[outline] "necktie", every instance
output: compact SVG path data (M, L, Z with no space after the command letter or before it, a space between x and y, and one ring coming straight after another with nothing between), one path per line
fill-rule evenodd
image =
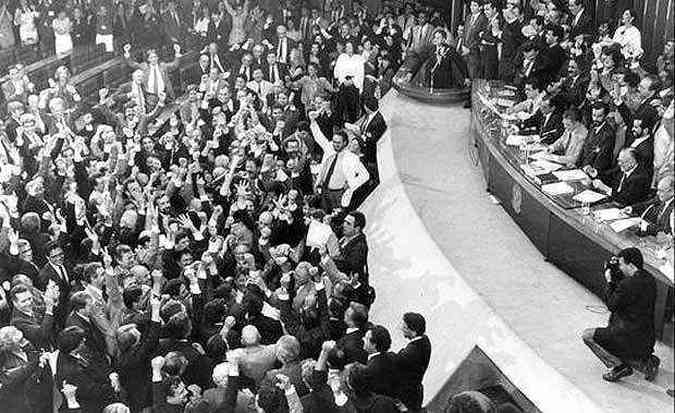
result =
M626 178L626 174L624 173L621 179L617 188L617 192L621 192L622 188Z
M274 66L270 66L269 78L270 82L275 83L276 81L276 79L274 77Z
M322 183L322 187L324 190L328 188L330 180L334 172L337 162L339 153L335 153L332 161Z
M462 50L463 39L461 37L459 38L458 38L456 51L460 54L461 54Z

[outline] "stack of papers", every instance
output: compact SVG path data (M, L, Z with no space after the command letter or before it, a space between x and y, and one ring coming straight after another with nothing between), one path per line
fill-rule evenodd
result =
M506 141L506 145L513 146L518 146L525 145L535 140L532 135L520 135L512 134L507 137Z
M586 173L582 170L578 169L572 169L574 170L557 171L553 173L559 180L564 181L574 181L586 179L587 177Z
M610 221L627 218L627 216L618 208L609 208L607 209L602 209L594 211L593 213L596 218L597 219L604 222Z
M584 190L584 191L574 196L573 199L581 203L588 203L590 204L595 203L607 197L607 195L603 194L590 190Z
M498 98L497 100L496 98L496 104L500 106L506 107L510 107L514 105L516 103L512 100L502 98Z
M548 184L542 186L541 188L544 193L551 195L560 195L572 193L574 192L574 189L568 184L564 182L560 182L556 183Z
M615 221L609 224L612 229L613 230L618 233L623 231L629 228L637 226L640 224L641 220L639 217L634 217L632 218L628 218Z

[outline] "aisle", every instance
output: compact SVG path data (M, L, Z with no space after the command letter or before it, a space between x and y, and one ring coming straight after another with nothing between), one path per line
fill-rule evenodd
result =
M393 329L404 311L419 311L427 316L429 333L434 347L431 368L425 380L427 402L437 392L454 368L477 342L516 384L544 411L590 412L597 409L615 412L656 412L673 411L672 399L665 395L664 388L673 382L673 350L660 346L657 353L664 361L662 371L655 384L647 383L636 374L621 384L608 384L600 378L604 368L585 347L578 336L584 328L606 324L607 315L589 311L588 306L601 306L600 300L544 259L499 205L493 204L485 190L483 178L469 151L469 112L459 107L437 107L421 104L392 92L382 101L382 110L390 125L389 134L380 145L382 184L362 208L370 220L366 228L371 249L369 261L378 298L373 311L373 319ZM397 350L403 343L397 331L394 346Z

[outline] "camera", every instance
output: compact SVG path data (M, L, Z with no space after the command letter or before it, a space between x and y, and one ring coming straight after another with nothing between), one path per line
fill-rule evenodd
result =
M604 272L606 273L609 271L611 282L616 283L620 282L624 278L624 274L622 272L619 267L619 260L617 256L613 256L604 264Z

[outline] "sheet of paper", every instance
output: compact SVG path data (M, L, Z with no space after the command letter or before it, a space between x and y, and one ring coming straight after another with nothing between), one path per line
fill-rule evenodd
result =
M564 182L557 182L559 183L546 184L541 187L542 191L550 195L559 195L573 193L574 189L568 184Z
M664 263L666 264L661 265L659 269L661 270L661 271L671 282L675 280L675 273L674 275L675 269L672 262L673 261L669 262Z
M529 176L531 177L535 177L540 175L544 175L550 173L550 171L546 169L537 166L533 163L529 163L531 164L521 164L520 166L524 173Z
M501 98L496 99L496 103L500 106L506 107L510 107L514 105L515 103L513 100Z
M609 224L612 229L616 232L621 232L629 228L638 226L641 220L639 217L631 217L633 218L628 218L615 221Z
M522 135L512 134L508 136L506 140L506 144L510 146L520 146L528 143L534 140L532 138L530 135Z
M544 169L548 171L547 173L550 172L556 171L561 168L562 168L562 165L556 163L548 160L543 159L539 159L532 162L530 163L536 167Z
M619 208L609 208L597 210L593 212L594 216L599 220L604 222L628 218Z
M309 226L306 240L307 246L312 247L320 247L325 246L327 242L332 231L331 227L329 225L316 221L312 221Z
M572 181L581 180L587 178L586 174L583 170L577 169L570 170L558 171L553 173L556 177L562 181Z
M579 202L584 203L594 203L600 201L608 196L588 189L574 196L573 199Z

